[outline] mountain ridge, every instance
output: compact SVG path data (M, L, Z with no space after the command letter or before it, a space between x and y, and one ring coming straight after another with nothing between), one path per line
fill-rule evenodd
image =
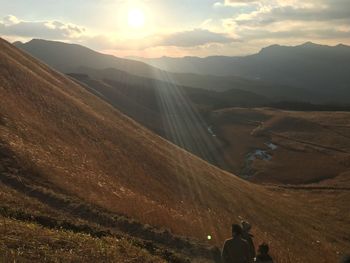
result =
M122 69L140 76L149 76L154 71L158 70L142 62L121 58L110 55L97 52L84 46L78 44L66 43L58 41L50 41L42 39L33 39L27 43L16 42L15 46L26 49L29 53L60 71L68 73L73 71L72 70L81 66L88 66L93 63L94 68L106 68L106 65L118 69ZM62 57L54 54L60 53ZM84 61L84 63L79 65L80 61ZM69 66L67 69L67 63L69 60Z
M173 72L181 74L190 72L204 75L209 74L219 76L223 78L236 77L253 80L260 80L266 82L285 86L288 91L298 88L314 93L315 102L320 103L337 102L350 104L350 94L347 88L350 79L347 73L350 69L350 47L345 45L327 46L308 42L301 45L295 46L288 46L274 45L261 49L258 53L246 56L236 57L181 58L163 59L140 59L143 61L154 66Z
M142 67L147 68L138 75L133 68L135 61L125 60L128 63L119 63L115 64L105 60L106 55L93 51L91 57L91 50L85 54L86 48L80 46L67 44L59 42L55 42L40 40L41 46L36 46L32 47L25 44L19 45L18 47L52 67L63 73L88 73L80 71L82 67L86 67L104 70L108 68L113 68L120 71L119 74L122 79L128 78L133 76L144 77L150 80L162 81L166 85L178 85L217 91L221 91L233 89L239 89L255 93L258 95L269 97L271 99L278 98L294 100L301 97L303 101L312 98L317 98L317 93L313 93L312 96L309 95L310 91L304 91L301 89L283 85L266 82L261 82L255 79L251 80L240 77L231 76L227 77L223 77L211 75L201 75L190 73L173 73L156 69L143 64ZM72 47L78 47L83 49L83 51L76 52ZM108 56L110 58L120 61L118 57ZM60 49L56 48L55 43L59 43ZM128 73L123 77L122 72ZM85 55L81 56L83 52ZM96 65L96 61L99 61Z

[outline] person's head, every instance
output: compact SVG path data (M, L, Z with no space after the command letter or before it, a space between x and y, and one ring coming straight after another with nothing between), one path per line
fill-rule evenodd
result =
M263 255L267 255L269 251L269 247L267 243L263 243L260 245L259 246L258 250L259 254Z
M241 221L241 223L243 231L248 232L251 230L251 225L246 221Z
M233 224L232 227L232 235L234 236L238 236L242 235L242 230L241 226L237 224Z

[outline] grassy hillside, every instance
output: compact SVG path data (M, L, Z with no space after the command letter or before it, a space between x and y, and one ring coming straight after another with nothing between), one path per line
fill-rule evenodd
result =
M203 257L208 259L205 238L210 233L214 238L207 244L220 245L229 234L231 223L243 218L252 222L257 243L265 240L271 244L273 254L278 262L335 262L349 244L349 215L338 216L344 208L333 199L327 200L333 213L324 215L324 207L316 202L322 196L317 196L313 212L292 191L278 188L266 188L249 183L214 167L177 147L145 129L75 83L15 48L1 39L0 44L0 135L2 148L0 193L13 192L10 199L4 198L5 211L3 216L25 222L32 220L42 223L46 228L62 226L100 236L108 236L119 231L143 240L150 240L192 257ZM25 244L26 226L20 222L16 236ZM102 239L89 239L92 247L106 241L106 251L113 242ZM5 232L0 238L7 245L12 232ZM168 231L150 230L144 224L160 227L165 227ZM173 234L195 238L197 246L185 238L176 238ZM135 221L125 223L122 214ZM35 257L40 256L40 249L34 249ZM346 191L343 195L344 201L350 199ZM56 234L66 240L64 231ZM52 220L42 218L46 213ZM82 240L82 236L77 234L74 238ZM337 225L337 231L333 231L332 225ZM97 235L96 231L106 231ZM88 226L82 227L84 221ZM58 218L61 223L54 222ZM32 231L37 231L37 225Z
M133 245L128 241L121 239L104 237L98 238L85 234L78 234L63 230L52 230L38 225L34 223L26 223L21 221L0 217L1 222L0 229L2 236L0 243L0 260L3 262L39 262L88 262L86 261L98 262L167 262L159 257L150 255L147 251Z

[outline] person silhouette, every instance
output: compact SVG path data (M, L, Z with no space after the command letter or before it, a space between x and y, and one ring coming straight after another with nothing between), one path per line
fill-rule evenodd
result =
M232 238L225 241L223 248L222 255L222 259L223 263L250 263L252 262L251 257L249 251L249 246L247 242L242 237L242 233L243 231L240 225L236 224L232 224Z
M249 250L251 258L251 261L253 261L256 255L255 250L254 242L253 241L253 237L254 237L250 232L251 228L251 224L250 224L246 221L242 221L241 224L243 232L242 233L242 238L247 241L247 242L249 246Z
M273 259L271 257L268 253L269 252L269 248L268 244L264 243L263 243L259 246L258 251L258 255L256 257L255 262L260 263L273 263Z

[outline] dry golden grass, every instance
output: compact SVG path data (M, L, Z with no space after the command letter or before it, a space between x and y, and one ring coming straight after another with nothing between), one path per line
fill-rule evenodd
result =
M0 261L3 262L133 262L137 263L142 262L166 262L155 256L151 255L146 251L134 246L126 240L113 238L94 238L88 235L75 233L62 230L51 230L44 228L32 223L25 223L18 221L0 217Z
M14 153L19 161L28 164L33 163L40 171L40 175L34 178L30 173L26 179L45 185L55 192L64 191L65 195L76 197L88 204L95 205L112 212L120 212L135 218L144 223L168 228L175 234L193 237L203 241L209 233L213 236L212 244L220 245L229 236L231 223L243 218L253 222L256 242L267 241L271 244L273 254L277 262L283 263L314 262L337 262L337 252L344 253L349 241L340 238L343 233L334 233L333 237L339 241L339 245L331 245L325 233L332 233L322 215L327 209L320 205L311 213L309 209L298 197L287 190L271 190L242 180L213 166L182 150L150 132L123 115L73 82L10 45L1 39L0 44L0 111L1 115L0 134L1 142ZM318 225L322 228L316 231L313 225ZM317 247L313 244L318 240ZM345 221L347 227L349 222Z

